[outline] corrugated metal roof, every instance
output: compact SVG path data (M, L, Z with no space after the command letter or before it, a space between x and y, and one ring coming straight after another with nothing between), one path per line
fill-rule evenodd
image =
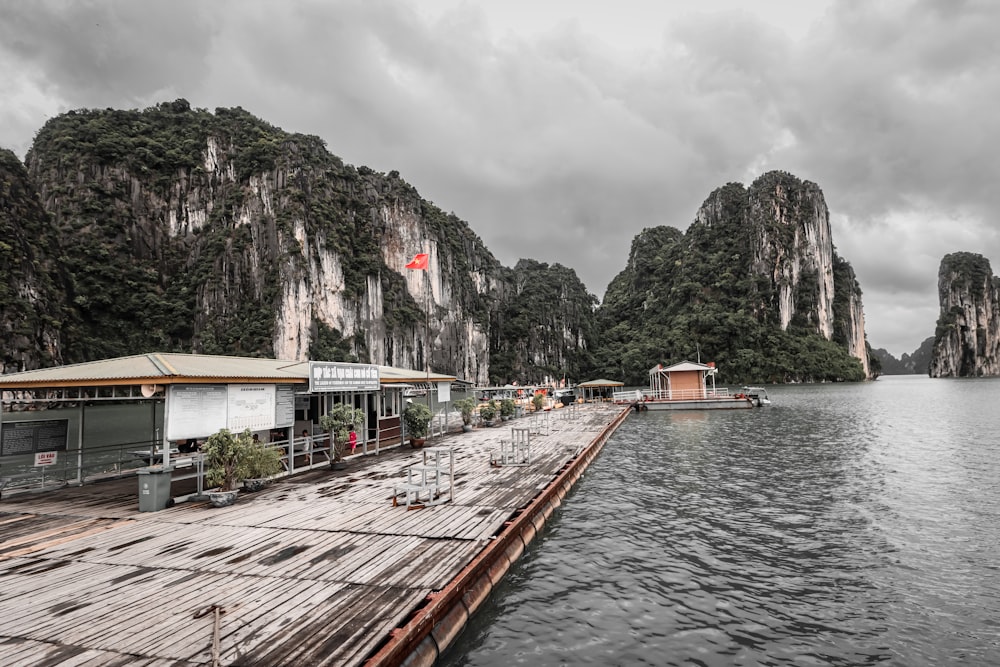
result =
M380 382L384 384L404 383L413 382L453 382L457 380L456 377L448 375L389 366L378 365L379 370Z
M699 363L687 361L684 361L661 370L670 372L681 371L707 371L714 370L714 366L711 366Z
M260 358L174 353L150 353L145 354L0 375L0 388L60 387L93 385L100 386L139 384L170 384L219 381L309 383L309 362ZM379 365L380 383L427 381L426 372ZM430 373L431 382L456 381L453 376Z
M585 382L581 382L575 386L580 387L601 387L620 386L624 386L623 382L614 381L605 379L598 379Z

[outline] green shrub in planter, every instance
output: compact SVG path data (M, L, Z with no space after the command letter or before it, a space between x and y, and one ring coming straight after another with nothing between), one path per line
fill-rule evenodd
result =
M205 455L206 465L206 483L211 487L218 486L221 491L234 491L237 484L247 477L247 452L253 447L252 438L249 429L239 434L235 434L227 429L222 429L207 439L202 449Z
M485 422L492 422L496 418L498 410L494 401L490 401L480 409L480 415Z
M261 442L251 442L245 454L246 479L262 479L271 477L282 471L280 450L275 447L270 447Z
M328 413L320 417L319 422L322 428L328 432L333 446L333 457L330 463L339 463L343 457L344 446L348 442L351 429L364 423L365 416L363 411L345 403L336 403Z
M470 426L472 422L473 416L477 402L472 397L468 397L455 402L455 408L459 410L464 426Z
M426 439L432 414L429 407L422 403L411 402L406 405L402 415L406 430L406 434L412 441Z

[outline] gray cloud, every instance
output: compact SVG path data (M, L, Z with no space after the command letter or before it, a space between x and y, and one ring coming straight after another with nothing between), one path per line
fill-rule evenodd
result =
M1000 42L991 34L1000 21L1000 6L988 0L894 0L873 5L853 0L835 2L809 32L791 36L769 25L773 15L731 11L675 20L650 13L637 21L659 21L662 41L624 53L571 17L548 32L510 32L492 39L488 12L472 2L430 21L403 0L312 2L23 2L0 0L1 82L10 93L0 108L0 143L24 153L34 131L54 112L85 106L126 108L184 96L198 107L239 106L287 130L320 135L346 162L399 172L428 199L466 220L505 265L524 257L571 266L598 297L625 262L631 239L643 228L664 223L685 229L709 192L728 181L748 182L767 169L783 169L821 185L831 210L838 252L854 265L864 291L871 344L901 355L934 333L937 264L946 252L972 249L1000 262L1000 246L993 214L999 204L993 148L1000 134L1000 117L991 107L1000 97Z

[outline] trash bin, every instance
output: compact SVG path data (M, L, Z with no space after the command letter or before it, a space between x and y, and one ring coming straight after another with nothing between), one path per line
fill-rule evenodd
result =
M146 512L158 511L167 508L170 500L171 483L173 466L160 466L147 467L138 469L139 491L139 512Z

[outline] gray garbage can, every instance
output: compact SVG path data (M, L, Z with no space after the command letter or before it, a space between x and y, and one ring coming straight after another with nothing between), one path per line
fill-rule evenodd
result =
M170 492L173 466L152 466L138 469L139 493L139 512L150 512L162 510L167 507L171 497Z

